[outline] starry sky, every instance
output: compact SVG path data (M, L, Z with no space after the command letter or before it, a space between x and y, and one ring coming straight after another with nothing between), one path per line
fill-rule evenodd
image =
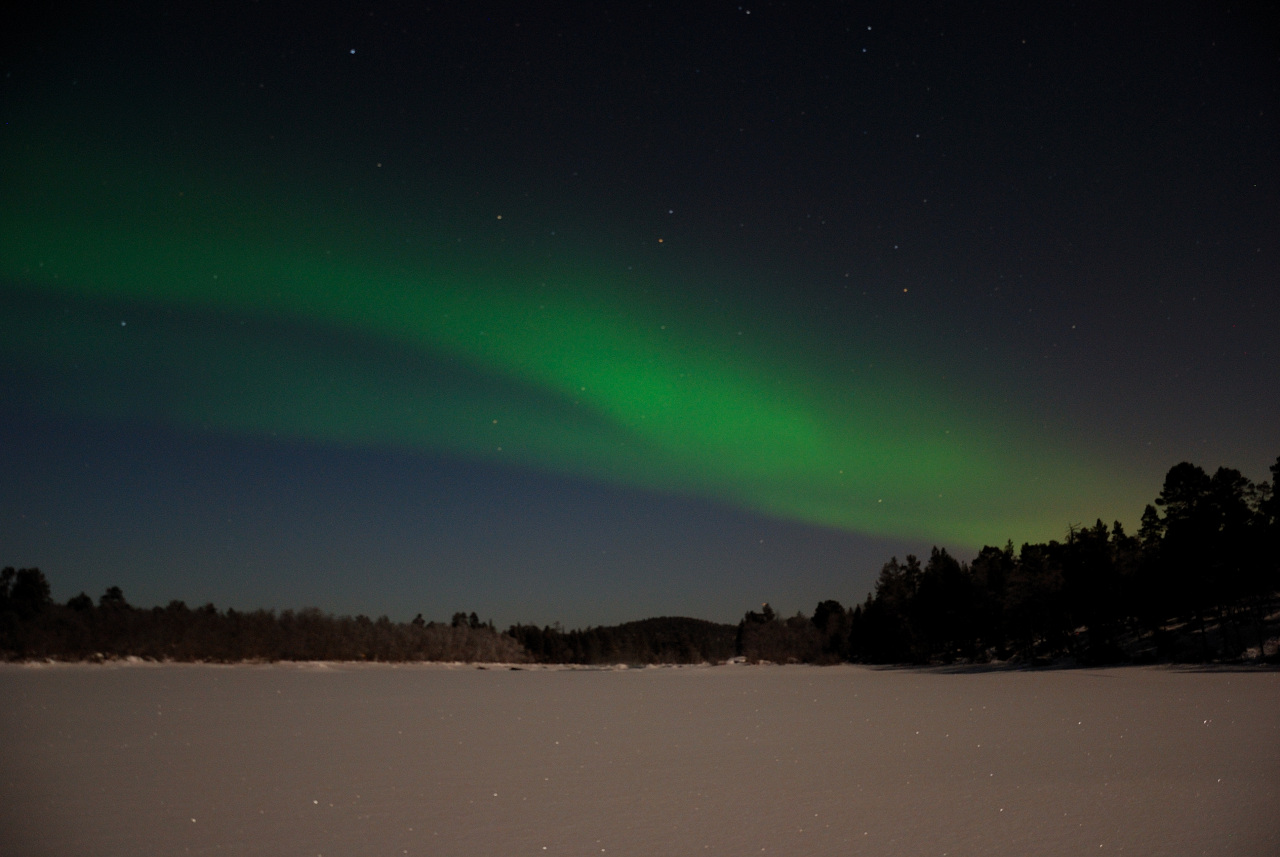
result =
M983 545L1062 538L1070 524L1120 520L1132 530L1174 462L1232 466L1259 480L1280 451L1280 37L1260 3L994 5L718 3L231 3L50 4L4 29L0 176L0 564L41 566L59 599L120 584L131 602L330 610L446 619L459 609L507 623L602 624L667 614L733 621L765 600L787 614L824 600L861 601L886 559L943 545L965 558Z

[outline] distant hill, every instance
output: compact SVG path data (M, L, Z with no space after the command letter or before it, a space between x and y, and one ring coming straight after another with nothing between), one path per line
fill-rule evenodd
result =
M605 664L610 663L649 664L655 663L684 664L724 661L734 656L737 626L684 617L657 617L610 626L564 631L556 627L514 625L506 633L517 640L534 660L543 663Z

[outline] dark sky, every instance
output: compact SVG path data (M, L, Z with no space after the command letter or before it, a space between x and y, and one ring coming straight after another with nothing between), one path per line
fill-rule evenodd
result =
M1173 463L1231 466L1260 481L1280 451L1280 36L1263 4L780 4L219 3L54 4L3 25L0 219L0 564L41 566L61 599L119 584L133 603L200 603L444 618L461 609L506 622L599 624L664 614L732 621L766 599L786 614L826 599L861 601L887 558L944 544L965 559L983 544L1061 538L1070 524L1119 519L1132 530Z

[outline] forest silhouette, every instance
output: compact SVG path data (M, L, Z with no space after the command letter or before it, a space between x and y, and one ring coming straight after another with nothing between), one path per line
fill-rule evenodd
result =
M575 664L679 664L728 662L905 664L1239 662L1280 662L1280 615L1276 609L1280 580L1280 456L1268 482L1253 483L1236 470L1222 467L1212 474L1186 461L1170 468L1158 498L1145 508L1137 534L1127 534L1120 523L1068 526L1064 540L984 548L968 563L935 546L925 562L914 556L887 561L866 600L850 608L832 599L819 602L811 616L780 617L768 604L747 612L737 625L669 616L583 629L517 624L500 633L475 613L455 613L448 623L428 622L420 614L411 622L332 615L314 609L247 612L174 602L145 609L130 605L119 587L109 587L96 602L83 592L63 604L52 601L49 582L37 567L0 571L0 659L105 660L125 658L214 662L323 660Z

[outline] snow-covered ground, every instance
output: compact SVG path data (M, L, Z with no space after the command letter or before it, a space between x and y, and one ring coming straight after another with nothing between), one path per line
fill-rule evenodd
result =
M934 671L735 666L617 670L553 670L428 666L282 665L264 666L78 665L0 668L0 853L7 855L573 855L1084 855L1280 855L1280 673L1159 668L948 674Z

